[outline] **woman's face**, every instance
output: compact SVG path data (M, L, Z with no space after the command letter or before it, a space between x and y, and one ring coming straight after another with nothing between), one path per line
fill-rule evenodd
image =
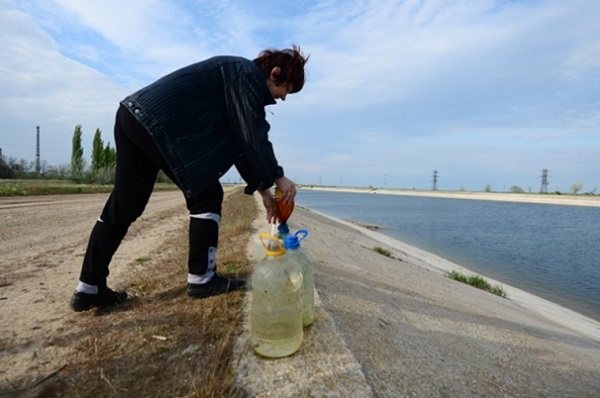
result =
M287 95L292 91L290 86L284 83L279 85L275 84L275 81L280 72L280 67L275 67L271 72L270 76L267 80L267 85L269 89L272 96L276 99L280 99L283 101L285 101Z

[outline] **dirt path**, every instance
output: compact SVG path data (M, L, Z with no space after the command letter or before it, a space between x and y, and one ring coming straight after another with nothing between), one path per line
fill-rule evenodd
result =
M108 195L94 195L42 196L36 197L0 198L0 364L0 392L31 383L50 374L63 366L68 358L69 345L64 342L72 333L71 326L76 316L67 306L76 284L88 237ZM148 262L161 262L161 243L168 234L180 232L187 224L188 218L184 200L179 191L154 193L143 215L131 227L123 243L113 258L109 283L114 288L126 288L127 273L139 272L143 265L138 259L144 258Z

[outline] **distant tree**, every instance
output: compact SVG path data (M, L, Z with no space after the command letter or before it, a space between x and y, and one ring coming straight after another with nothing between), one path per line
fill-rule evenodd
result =
M92 158L92 172L97 173L100 171L107 171L113 169L115 165L116 161L116 150L110 147L110 143L106 143L106 147L101 137L101 130L97 129L95 133L93 141Z
M35 162L29 162L24 159L18 160L15 158L7 158L3 157L0 161L0 178L14 179L23 178L35 178L39 175L33 172L35 166Z
M114 167L116 163L116 149L110 147L110 143L107 143L105 147L104 146L103 155L104 167L109 169Z
M159 172L157 176L156 182L163 183L173 183L171 179L165 174L163 170L159 170Z
M13 178L14 174L14 172L8 163L5 161L4 156L0 156L0 178L7 179Z
M520 187L515 185L511 187L510 190L511 193L522 193L526 192Z
M484 188L484 191L487 192L492 192L492 188L491 184L487 184Z
M92 161L91 168L94 173L105 167L104 150L104 145L103 141L101 137L101 130L97 129L94 136L92 146Z
M81 125L76 125L73 136L72 141L71 169L71 176L73 179L78 180L82 178L85 166L85 163L83 158L82 135Z
M93 139L92 162L92 166L89 173L86 174L85 178L86 182L98 184L107 184L114 183L116 158L116 150L110 147L110 142L105 145L101 137L101 130L97 128Z
M70 166L71 165L65 164L57 166L49 166L46 171L45 174L45 178L52 179L68 179L71 177Z
M573 183L570 188L572 193L576 195L577 194L582 190L583 186L581 183Z
M18 160L15 158L10 158L9 163L10 167L14 170L16 179L17 178L24 178L29 170L32 163L28 163L27 160L23 159Z

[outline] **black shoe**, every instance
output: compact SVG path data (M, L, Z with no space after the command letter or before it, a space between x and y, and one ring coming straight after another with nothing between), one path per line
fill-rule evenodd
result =
M118 305L126 300L128 294L124 291L120 291L116 292L107 287L100 287L98 293L99 294L89 294L81 292L75 292L72 297L70 303L71 309L77 312L89 310L93 307L106 307Z
M198 284L188 283L187 290L187 296L195 298L204 298L242 289L245 285L245 281L237 279L231 279L223 277L217 274L216 273L209 282L205 284Z

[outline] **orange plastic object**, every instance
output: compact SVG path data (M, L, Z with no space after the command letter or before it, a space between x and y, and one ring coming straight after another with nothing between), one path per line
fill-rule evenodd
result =
M279 215L280 221L283 224L285 224L291 215L294 209L294 202L288 203L283 202L283 193L277 186L275 189L275 199Z

